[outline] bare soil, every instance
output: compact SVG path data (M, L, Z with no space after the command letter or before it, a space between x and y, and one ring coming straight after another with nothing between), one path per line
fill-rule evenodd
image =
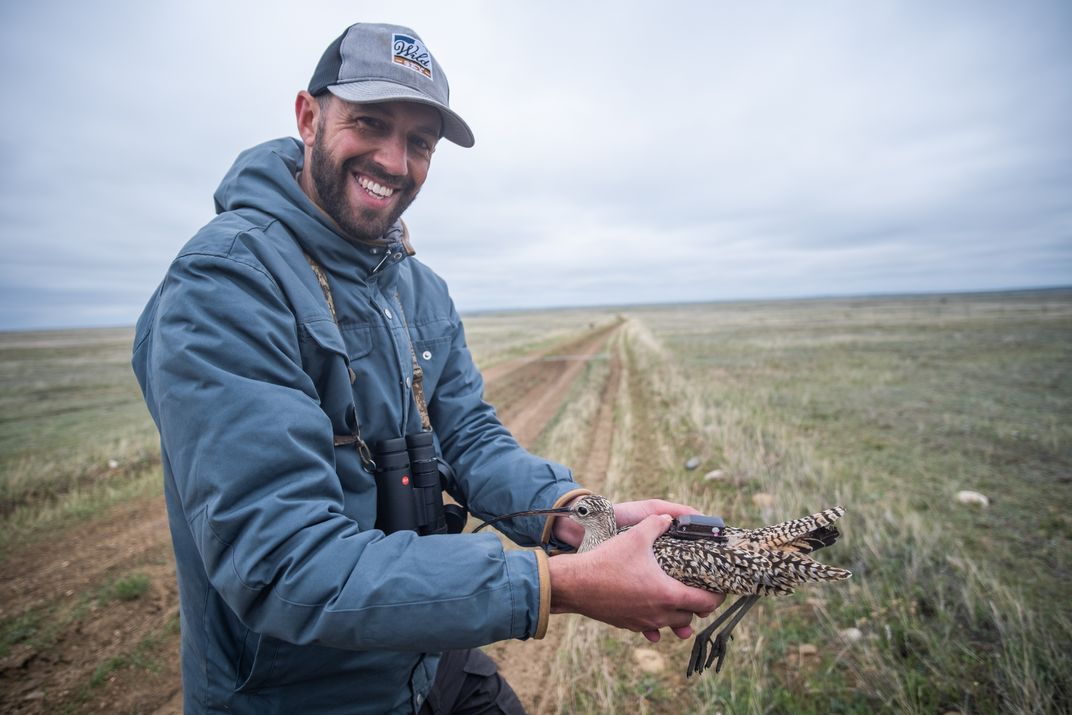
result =
M15 713L48 713L62 711L151 712L178 691L178 602L166 515L161 499L140 499L118 505L102 517L24 547L4 560L0 582L0 618L21 617L27 624L27 638L15 643L0 661L0 711ZM126 600L109 592L109 585L136 575L147 578L148 590ZM123 665L145 664L136 673L124 671ZM135 682L114 687L128 678Z
M560 647L565 624L560 619L552 618L544 638L540 640L499 642L485 650L498 664L501 672L514 689L528 711L534 715L552 712L553 702L551 696L550 667ZM610 461L614 427L614 408L621 372L619 356L616 352L611 355L610 371L604 387L599 411L595 423L591 425L588 442L591 446L584 463L575 465L576 473L584 476L583 483L589 489L598 490L604 484ZM546 425L561 406L565 393L564 389L553 394L554 410L545 409L540 425ZM585 346L590 357L607 340L605 335ZM524 446L531 446L531 442L521 441ZM532 400L535 406L540 400Z
M97 517L10 550L0 564L0 623L6 623L2 641L11 645L0 651L0 713L98 712L176 714L182 711L179 665L178 600L166 513L161 497L125 501ZM485 372L488 399L497 406L502 419L524 445L532 445L559 410L586 360L599 353L617 326L612 324L538 354L495 366ZM546 687L544 665L554 656L558 635L553 621L545 640L499 644L490 650L530 711L538 713ZM591 433L592 450L582 470L588 485L598 487L609 460L618 364L614 356L601 410ZM115 585L133 579L149 582L142 591L123 595Z

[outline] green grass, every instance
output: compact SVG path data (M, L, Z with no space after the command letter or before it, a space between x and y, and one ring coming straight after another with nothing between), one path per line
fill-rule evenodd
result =
M40 512L55 514L61 504L70 507L62 517L80 518L83 509L111 501L97 497L104 492L130 492L129 484L159 465L158 439L129 365L131 330L114 329L31 333L0 333L0 472L0 523L3 527L0 543L7 543L33 530Z
M147 575L140 573L132 573L117 579L102 590L97 599L102 603L110 601L132 601L138 599L148 591L151 585L151 580Z
M90 677L88 684L90 688L96 688L102 685L119 670L134 668L152 672L158 671L160 667L157 652L167 633L175 631L172 624L178 621L172 621L160 632L151 633L140 640L130 651L107 659L96 668Z
M137 600L149 591L151 584L151 577L139 572L133 572L86 591L77 596L72 604L66 605L60 601L38 603L29 610L12 617L0 620L0 658L7 656L18 643L28 643L36 650L47 650L64 633L89 616L94 608L114 602L127 602Z
M613 464L603 492L620 500L653 494L691 503L743 526L770 523L841 503L847 508L842 541L819 558L855 571L847 583L809 586L790 597L765 599L738 627L723 673L683 679L689 645L667 637L655 647L667 660L668 670L656 677L638 672L630 656L635 647L650 647L637 636L580 619L570 620L562 651L552 667L553 680L569 682L557 695L559 712L758 713L981 712L1062 713L1072 688L1064 652L1072 635L1072 614L1068 606L1072 449L1072 292L731 304L635 309L620 345L625 387L619 394ZM967 507L953 498L961 488L982 491L993 500L987 509ZM569 456L576 436L551 433L542 441L548 452ZM689 473L681 465L695 454L702 467ZM857 627L864 637L852 643L840 634ZM705 472L722 468L724 480L706 482ZM756 494L771 495L772 506L757 506ZM801 657L801 646L815 647L815 655Z
M159 628L147 634L126 651L106 659L95 668L88 679L75 688L64 703L63 713L80 713L98 709L89 707L93 699L106 698L100 707L106 707L107 700L106 689L108 682L119 675L121 671L132 670L155 674L162 671L161 658L173 657L172 653L162 653L161 649L171 636L179 632L179 620L177 616L169 619Z
M630 654L646 640L581 619L571 619L554 670L564 712L752 713L977 712L1057 713L1072 697L1065 650L1072 637L1072 613L1069 608L1072 484L1072 292L1055 292L725 304L629 309L630 323L612 347L622 356L622 384L616 407L617 430L605 494L622 499L659 495L691 503L743 526L790 518L837 503L847 507L842 540L820 558L855 571L850 582L805 588L793 596L763 601L740 625L722 674L683 680L688 646L666 638L655 648L666 657L669 670L657 676L637 672ZM0 335L0 406L0 551L26 537L48 533L128 499L160 491L157 439L128 366L130 330ZM615 311L596 310L467 316L469 342L480 364L489 365L556 342L613 319ZM573 389L569 405L540 441L541 452L570 464L585 456L584 423L595 415L608 363L593 360ZM61 617L40 608L0 625L0 655L25 642L48 643ZM130 575L93 597L137 598L149 585ZM138 646L101 667L98 683L122 668L139 666ZM953 498L962 489L980 490L993 500L987 509L966 507ZM727 474L720 482L703 482L702 474L717 467ZM701 468L687 473L681 465L692 454L702 458ZM858 627L864 638L850 644L838 633ZM752 497L773 494L773 506L758 507ZM800 658L800 645L816 645L816 656Z
M821 557L856 572L849 584L811 588L791 598L765 602L738 641L764 638L765 649L747 656L762 665L754 669L734 652L725 672L695 685L696 707L714 702L735 712L858 712L884 707L906 712L1058 712L1071 695L1062 652L1072 633L1067 603L1072 419L1072 296L1066 292L1050 293L698 306L633 313L651 332L631 345L652 395L672 398L660 416L663 442L678 455L698 449L706 459L704 468L688 475L672 462L665 465L663 486L746 525L793 517L839 502L847 507L843 541ZM802 680L787 665L793 644L817 643L825 657ZM980 490L993 500L989 509L970 508L953 500L960 489ZM730 473L737 483L705 484L697 475L717 466ZM858 625L866 637L851 647L839 642L838 630ZM749 497L758 491L775 495L775 507L757 509ZM809 598L822 600L822 607L804 606Z
M131 330L114 329L31 333L0 333L0 464L6 471L10 465L26 458L61 460L73 451L82 451L88 446L103 445L128 433L131 426L144 424L148 416L130 368Z
M8 656L14 646L23 642L33 641L41 633L43 625L43 614L38 610L24 613L12 618L0 622L0 659Z

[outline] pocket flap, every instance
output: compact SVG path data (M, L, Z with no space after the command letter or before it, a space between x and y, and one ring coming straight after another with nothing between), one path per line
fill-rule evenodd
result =
M316 320L301 324L302 339L309 339L325 350L337 353L344 357L348 357L347 351L342 336L334 322L329 320Z

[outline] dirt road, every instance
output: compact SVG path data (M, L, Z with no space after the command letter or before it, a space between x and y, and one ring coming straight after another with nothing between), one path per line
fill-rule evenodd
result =
M563 622L553 616L544 639L537 641L507 641L495 644L487 650L532 715L551 712L549 671L563 638ZM602 399L595 423L590 425L588 441L591 447L583 464L573 465L578 473L585 475L585 487L595 490L602 487L610 461L614 424L614 408L621 372L618 353L612 352L610 371L602 393ZM540 395L532 394L521 403L535 407L543 406L540 414L523 413L516 423L508 418L504 420L525 447L529 447L560 407L570 384L583 364L582 360L576 358L572 364L562 368L555 380L555 390ZM606 342L606 336L600 336L584 346L580 353L581 357L593 355Z
M123 502L98 518L82 522L7 557L0 567L0 618L7 624L0 656L0 711L7 713L121 712L169 714L181 712L178 663L178 607L166 514L160 497ZM495 366L485 372L488 399L496 405L502 419L524 445L532 445L559 410L586 361L601 352L618 324L600 328L550 350ZM538 642L497 644L491 651L529 708L538 713L546 684L540 664L553 656L558 637L553 621L547 638ZM619 371L614 355L599 415L590 432L591 450L582 470L591 486L598 487L609 459L613 419L613 402Z

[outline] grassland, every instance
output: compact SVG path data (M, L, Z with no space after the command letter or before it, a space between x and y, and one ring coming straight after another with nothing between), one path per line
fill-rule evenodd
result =
M130 369L130 349L133 331L129 329L0 333L0 519L0 552L10 542L77 515L91 515L107 505L158 488L156 474L159 463L158 439Z
M619 403L619 463L607 488L616 497L665 492L745 526L793 517L837 503L847 506L843 541L822 558L856 572L850 583L807 589L788 599L769 599L741 625L725 672L685 684L679 673L645 674L628 657L636 642L595 624L577 623L560 667L561 677L577 679L558 707L571 712L1008 712L1066 712L1071 696L1066 654L1072 631L1068 601L1072 490L1072 295L1047 293L710 305L628 311L633 321L622 346L630 378ZM992 499L989 508L970 507L954 499L964 489L980 491ZM684 667L687 647L663 642L659 648L676 670ZM689 454L703 458L702 468L690 473L681 466ZM581 681L605 683L598 691L582 689ZM723 475L709 481L702 476L717 468Z
M574 617L551 669L552 711L584 713L1066 712L1072 695L1065 651L1072 637L1069 554L1072 529L1072 292L1053 292L726 304L472 316L466 320L470 344L482 367L536 352L621 313L629 319L609 346L622 370L614 400L613 454L602 490L614 499L657 495L685 501L745 526L793 517L839 502L847 508L843 540L821 558L855 571L853 580L762 603L741 623L722 674L684 680L688 645L667 637L655 647L666 667L644 672L633 658L642 638ZM155 433L129 370L130 330L0 335L0 555L6 562L46 538L86 539L99 518L140 500L159 498L159 457ZM137 604L147 615L123 648L77 650L75 656L100 659L69 686L68 711L95 710L140 685L164 687L161 643L174 644L174 595L163 545L87 577L70 592L42 590L41 603L16 613L0 607L0 659L7 679L20 673L19 649L42 643L71 648L60 632L70 626L110 641ZM582 463L589 447L584 427L600 411L611 360L588 362L563 410L537 442L537 451L567 463ZM960 504L954 496L967 488L991 497L987 509ZM694 472L682 467L691 455L703 462Z

